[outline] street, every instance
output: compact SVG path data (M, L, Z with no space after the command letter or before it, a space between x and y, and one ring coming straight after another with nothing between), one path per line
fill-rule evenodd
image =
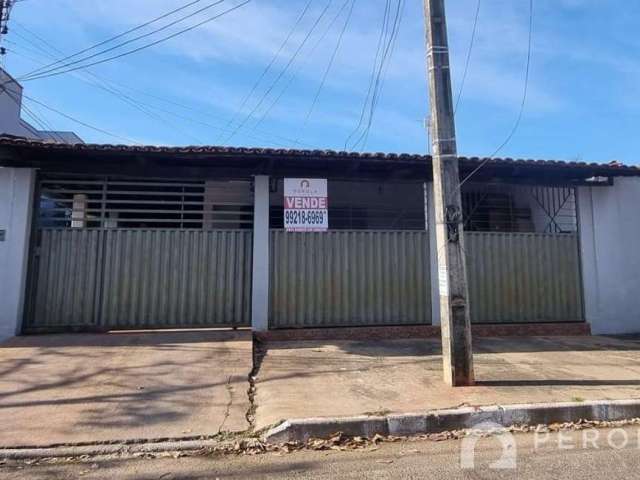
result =
M124 460L89 460L79 463L25 465L7 464L0 468L0 479L105 479L214 479L241 478L290 479L308 478L369 479L427 478L436 479L489 479L498 478L539 479L544 478L567 479L625 478L634 476L640 466L638 451L638 427L628 427L623 429L566 431L555 434L518 434L514 437L517 451L515 470L493 470L488 467L501 456L501 447L496 438L481 438L476 448L475 469L460 469L460 452L463 441L454 440L438 442L422 440L409 440L386 443L360 450L338 451L307 451L249 456L190 457L180 458L173 457Z

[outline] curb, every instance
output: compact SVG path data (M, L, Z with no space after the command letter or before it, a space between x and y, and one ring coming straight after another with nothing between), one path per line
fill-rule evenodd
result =
M351 436L371 437L377 434L385 436L407 436L438 433L448 431L472 428L482 422L492 422L499 426L506 427L517 425L533 425L572 422L581 420L602 421L612 421L625 420L640 417L640 399L626 400L525 404L518 404L503 406L469 407L429 411L425 413L391 414L383 416L365 416L295 419L287 420L267 432L263 438L268 443L282 443L294 441L306 442L311 438L327 438L338 432Z
M129 455L152 454L171 452L180 452L197 451L209 447L214 447L222 443L218 440L198 440L178 441L131 444L100 444L92 445L22 448L0 448L0 459L11 460L25 460L68 457L70 458L115 455Z

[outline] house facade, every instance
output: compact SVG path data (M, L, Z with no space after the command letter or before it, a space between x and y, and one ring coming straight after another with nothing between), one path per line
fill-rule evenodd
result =
M346 152L205 147L151 147L49 143L0 136L0 336L42 332L205 327L250 327L257 332L381 326L438 330L439 291L432 194L431 157L416 155L355 154ZM640 197L640 168L617 165L493 159L462 187L464 234L472 322L479 326L512 328L524 332L560 331L606 333L640 332L639 254L633 246L640 231L640 218L634 211ZM293 229L288 186L297 182L303 187L320 182L322 214L310 216L311 227ZM479 166L480 158L460 158L461 176Z

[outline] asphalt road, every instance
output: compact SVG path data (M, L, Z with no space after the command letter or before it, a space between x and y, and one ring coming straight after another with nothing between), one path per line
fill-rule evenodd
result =
M481 439L476 446L475 469L462 469L460 465L461 441L406 441L383 444L373 449L350 451L305 451L286 454L271 454L251 456L235 456L92 461L83 463L31 465L5 465L0 468L0 478L5 479L178 479L243 479L250 478L283 479L321 478L332 479L489 479L500 478L536 479L544 478L565 479L638 478L640 470L639 427L615 431L567 432L538 437L538 446L534 434L519 434L515 436L515 447L509 448L509 452L515 451L516 469L496 470L488 466L501 456L502 448L494 437Z

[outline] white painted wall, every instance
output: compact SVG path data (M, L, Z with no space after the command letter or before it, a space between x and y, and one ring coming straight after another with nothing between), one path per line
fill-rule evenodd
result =
M579 216L586 320L590 323L594 334L611 334L640 333L640 247L637 242L640 237L640 178L616 178L613 187L579 187L578 193Z
M0 168L0 230L5 230L5 240L0 242L0 341L19 333L22 319L27 268L35 176L35 170L31 169L7 168Z
M252 331L262 332L268 330L269 306L269 257L270 253L269 244L270 237L269 228L269 176L254 176L254 215L253 248L252 296Z
M0 134L7 134L46 141L51 141L61 143L84 143L80 137L73 132L63 132L39 130L21 118L23 98L23 87L12 77L4 70L0 67L0 85L2 85L2 89L0 89Z
M435 203L434 197L433 182L424 183L425 219L425 227L429 234L430 260L430 277L432 317L432 326L439 326L441 322L440 309L440 298L438 272L437 251Z

